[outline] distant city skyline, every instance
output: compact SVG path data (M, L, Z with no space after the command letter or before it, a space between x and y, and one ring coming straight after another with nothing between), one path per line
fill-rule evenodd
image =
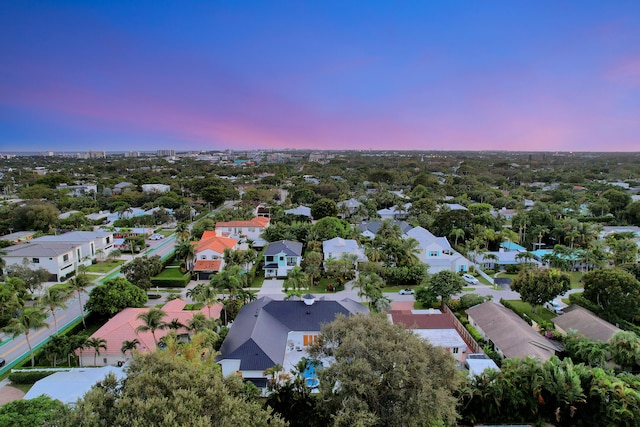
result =
M566 2L549 1L493 2L456 1L440 2L249 1L239 2L83 2L63 0L45 2L0 2L0 152L52 152L261 149L378 150L640 151L640 1Z

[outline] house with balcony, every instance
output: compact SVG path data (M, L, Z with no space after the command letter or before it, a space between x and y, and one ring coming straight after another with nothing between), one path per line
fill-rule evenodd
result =
M284 240L269 243L266 248L264 254L264 263L265 278L286 277L289 271L295 267L300 266L302 259L302 251L303 245L299 242Z
M262 232L270 225L270 218L266 217L255 217L250 220L241 220L222 222L216 223L215 232L217 236L228 237L239 240L242 243L249 241L253 242L252 247L262 248L266 243L261 237Z
M307 348L316 342L323 324L330 323L339 313L348 316L369 313L369 308L349 298L338 301L316 299L313 295L307 294L301 300L274 300L268 297L263 297L241 308L220 349L220 355L217 360L221 366L223 375L241 375L244 380L251 382L266 393L268 378L263 371L276 365L282 366L284 372L288 372L304 357L308 357Z
M238 240L227 237L217 236L214 231L205 231L199 241L194 243L194 257L195 261L193 267L193 271L197 273L198 280L209 280L212 275L217 273L224 268L224 252L226 249L233 250L237 250Z

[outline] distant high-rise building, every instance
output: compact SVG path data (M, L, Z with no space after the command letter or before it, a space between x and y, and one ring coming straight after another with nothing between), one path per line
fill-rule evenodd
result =
M175 150L157 150L156 155L160 157L164 157L175 156Z
M124 155L126 157L140 157L140 153L138 152L132 151L128 151L130 152L125 152Z

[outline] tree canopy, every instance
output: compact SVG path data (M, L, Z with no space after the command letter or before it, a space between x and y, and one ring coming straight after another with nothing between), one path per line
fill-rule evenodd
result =
M152 277L158 274L162 271L162 264L158 256L147 257L146 255L142 257L138 257L129 263L124 265L121 269L122 274L124 274L128 281L144 290L148 290L151 286L151 277Z
M144 307L148 298L144 290L121 277L108 280L103 284L92 289L89 296L90 297L85 307L90 312L102 316L112 316L127 307Z
M586 299L597 305L611 315L626 320L631 320L637 316L640 312L640 282L630 273L626 271L618 269L601 269L589 272L583 276L584 290L583 294Z
M318 342L311 348L310 355L314 358L330 357L335 360L330 366L319 369L319 397L326 413L332 414L333 426L386 426L427 425L438 422L450 423L456 420L456 402L451 393L459 386L459 378L454 359L441 348L434 347L411 332L399 326L390 324L384 315L356 315L351 317L339 316L333 322L322 327Z
M545 269L541 268L533 269L526 268L521 270L513 282L512 289L520 293L521 299L535 307L543 304L568 291L571 287L571 279L567 274L555 269Z

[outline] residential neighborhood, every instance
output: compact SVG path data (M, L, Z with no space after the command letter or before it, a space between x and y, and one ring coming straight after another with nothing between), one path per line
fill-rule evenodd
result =
M423 357L442 358L441 368L470 386L463 417L472 420L486 391L472 378L504 381L528 365L542 372L579 366L585 370L605 369L610 378L622 381L625 373L640 372L640 323L639 245L640 221L632 194L640 193L640 176L627 188L583 178L582 190L503 181L502 188L459 173L463 165L483 176L481 164L452 153L445 162L426 162L421 173L403 174L403 169L362 170L356 179L338 179L337 167L325 173L319 165L304 163L304 176L297 167L304 159L290 157L278 166L288 173L277 176L256 172L276 167L269 159L261 166L260 153L236 153L236 158L251 157L253 163L207 160L205 177L202 160L176 152L185 169L179 182L168 173L172 165L151 155L148 174L128 168L130 157L112 158L125 172L87 192L69 191L72 185L47 187L47 176L70 175L75 161L65 158L64 168L52 157L34 157L48 165L36 172L16 159L7 176L21 170L33 180L7 189L15 192L3 200L2 245L2 373L7 375L0 397L12 390L26 400L45 395L67 404L86 395L103 374L125 379L143 358L163 357L175 362L189 354L208 366L218 365L222 377L235 378L267 402L284 398L290 389L322 416L323 403L337 384L349 384L335 369L354 357L396 357L393 370L404 356L387 347L390 334L399 334L394 340L410 340ZM344 153L329 159L359 166L370 161L369 155ZM24 394L16 387L32 364L39 373ZM343 341L332 340L366 325L367 332ZM521 169L511 163L502 165L502 177ZM384 152L376 160L392 162L396 155ZM568 173L565 158L557 164L558 172ZM279 414L293 421L296 416L280 407ZM513 206L513 215L505 215L504 206ZM582 200L592 186L595 197ZM509 417L490 417L485 420L508 421ZM141 183L140 176L149 176L149 186ZM549 198L563 190L554 205ZM638 350L637 359L623 355ZM630 394L635 384L624 383ZM505 162L498 156L485 161Z

